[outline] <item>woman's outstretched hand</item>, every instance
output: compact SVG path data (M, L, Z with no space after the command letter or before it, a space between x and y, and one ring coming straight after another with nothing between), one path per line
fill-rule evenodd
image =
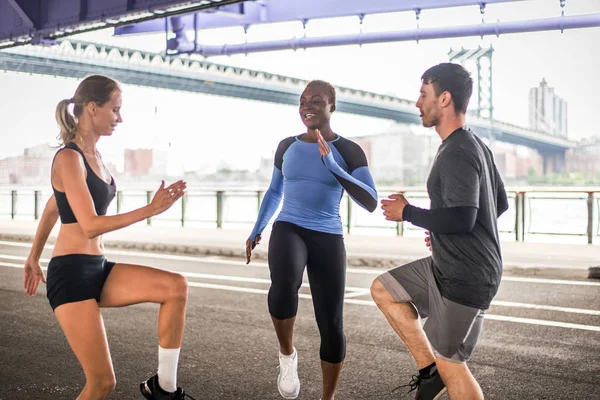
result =
M186 187L186 182L180 180L167 187L165 187L164 179L156 192L150 204L152 215L158 215L169 209L172 205L184 195Z

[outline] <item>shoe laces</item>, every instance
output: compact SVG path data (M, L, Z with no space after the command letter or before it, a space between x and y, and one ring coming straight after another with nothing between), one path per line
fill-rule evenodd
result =
M293 359L291 360L287 360L279 363L278 367L281 373L284 380L293 379L294 364Z
M412 375L412 379L411 380L408 384L402 385L399 386L392 390L391 394L392 393L399 389L403 388L410 387L410 388L407 393L409 393L418 389L421 383L422 379L420 375Z

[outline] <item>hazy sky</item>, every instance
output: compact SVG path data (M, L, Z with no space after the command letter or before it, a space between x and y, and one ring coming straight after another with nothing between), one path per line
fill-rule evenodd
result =
M274 52L209 58L214 62L240 66L308 79L325 79L337 85L396 95L403 98L417 100L421 75L429 66L446 61L449 48L494 46L493 76L495 116L500 120L524 126L528 125L528 92L544 78L568 104L570 137L577 139L600 134L592 120L598 109L600 54L600 28L504 35L498 37L443 39L409 42ZM280 139L304 130L295 107L204 95L127 86L124 91L123 116L125 121L101 147L107 153L118 153L127 147L166 146L169 142L186 170L225 161L232 167L255 167L261 155L271 155ZM24 147L53 140L57 132L53 111L58 100L71 97L78 81L69 79L0 72L0 137L11 138L0 147L0 158L21 153ZM241 28L222 29L202 32L200 42L210 44L285 38L304 34L300 23L287 23L274 26L252 26L245 38ZM560 15L559 0L531 0L518 3L488 5L484 19L489 22L551 17ZM435 27L481 23L478 6L426 11L421 12L420 27ZM390 121L334 113L332 124L336 132L348 136L378 133L391 126ZM84 40L102 41L126 47L157 51L164 50L164 34L112 38L110 30L81 35ZM363 32L413 29L416 23L414 13L366 16L363 25ZM309 21L306 33L309 37L330 34L358 33L358 17ZM568 0L565 9L567 16L600 12L600 0Z

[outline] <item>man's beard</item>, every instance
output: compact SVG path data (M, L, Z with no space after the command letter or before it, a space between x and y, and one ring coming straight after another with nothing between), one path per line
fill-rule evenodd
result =
M425 119L422 120L423 126L428 128L437 126L438 125L439 125L440 120L438 116L435 116L428 122L427 123Z

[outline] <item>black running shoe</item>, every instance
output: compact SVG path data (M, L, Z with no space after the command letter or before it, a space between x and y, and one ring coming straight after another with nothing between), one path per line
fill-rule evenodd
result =
M178 387L174 393L170 393L165 391L159 386L158 379L158 375L154 375L146 381L140 384L140 390L144 397L149 400L183 400L187 399L191 400L195 400L194 398L186 394L182 389Z
M436 370L427 377L423 377L419 375L413 375L409 384L400 386L393 390L392 392L398 389L406 387L410 387L408 393L416 391L415 400L439 400L447 390L441 378L440 374Z

